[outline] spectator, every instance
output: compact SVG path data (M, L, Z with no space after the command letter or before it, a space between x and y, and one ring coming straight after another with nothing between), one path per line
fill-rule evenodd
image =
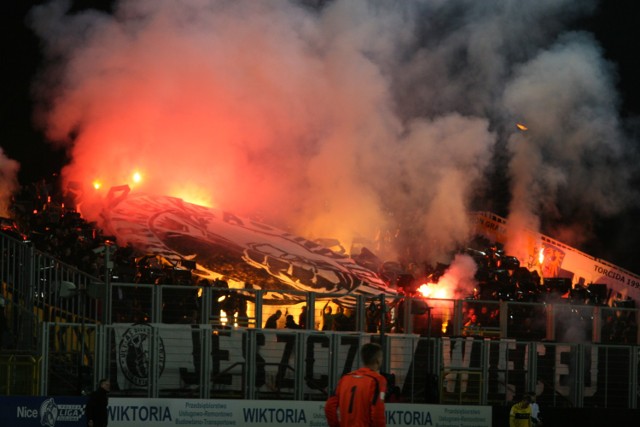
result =
M473 313L464 325L464 334L469 336L478 335L481 333L481 326L478 320L477 314Z
M290 314L286 316L285 323L285 328L292 329L302 329L295 321L293 315Z
M475 310L475 308L471 307L469 307L466 312L465 315L463 322L464 327L465 326L469 326L467 325L470 324L472 317L476 315Z
M267 329L277 329L277 323L280 318L282 314L281 310L277 310L276 312L269 317L265 323L264 328Z
M370 333L374 333L378 332L379 327L381 318L381 311L379 307L375 303L375 301L371 301L371 302L367 308L366 315L366 323L367 321L366 331Z
M344 309L339 305L337 311L333 319L333 330L338 331L346 331L350 330L350 318L345 314Z
M328 301L323 308L323 323L322 330L324 331L328 331L333 330L333 326L334 316L332 313L332 309L329 305L329 301Z
M301 312L299 315L298 324L300 327L300 329L306 329L307 306L305 305L301 307Z

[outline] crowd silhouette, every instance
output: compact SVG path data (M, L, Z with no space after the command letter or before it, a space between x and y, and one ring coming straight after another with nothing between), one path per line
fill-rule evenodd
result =
M234 318L239 326L249 326L247 306L252 294L230 289L226 280L205 280L193 273L193 267L186 259L183 265L175 265L154 254L140 253L130 246L117 246L115 238L105 235L97 225L82 218L66 195L55 191L55 186L43 181L24 188L16 195L12 204L12 218L2 218L2 230L4 234L23 241L71 266L96 277L111 274L110 281L122 283L210 287L216 291L210 316L214 321L222 318L223 314ZM559 303L575 305L593 305L612 308L605 313L601 336L602 342L635 343L637 334L635 312L623 310L635 307L635 303L618 295L612 298L610 289L600 284L572 284L570 279L557 278L543 279L538 271L522 267L517 258L508 255L498 244L479 237L458 252L472 257L477 266L475 290L464 297L463 334L474 335L500 326L499 305L483 303L489 301L512 301L530 303ZM443 264L431 265L414 261L396 262L383 262L365 248L354 260L378 272L387 285L410 297L418 298L417 284L437 281L450 266ZM523 305L510 309L508 320L510 334L525 339L541 339L545 337L544 325L539 324L543 308L535 305ZM401 322L405 308L402 300L384 310L376 300L368 301L365 314L365 328L367 332L403 332ZM149 297L143 289L123 288L116 296L114 303L114 321L148 321L150 307L144 303ZM197 292L174 291L167 289L163 309L163 321L170 323L191 323L193 311L199 309ZM324 331L356 331L356 317L352 307L328 301L318 316ZM292 329L307 328L306 305L296 321L292 314L285 315L284 327ZM104 264L104 250L107 245L113 248L111 256L112 266L107 271ZM274 327L280 320L269 317L263 327ZM583 316L578 309L574 317ZM579 319L588 324L590 319Z

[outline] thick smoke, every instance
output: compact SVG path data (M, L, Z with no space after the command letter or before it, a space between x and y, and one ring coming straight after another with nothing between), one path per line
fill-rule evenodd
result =
M90 196L115 185L130 184L135 191L168 194L284 225L308 237L338 237L347 245L352 238L378 239L380 253L435 262L470 237L469 210L486 207L495 190L487 176L508 175L511 191L510 214L535 228L541 216L575 210L608 214L621 209L624 192L614 193L611 182L625 177L625 169L608 167L624 154L611 68L590 36L563 30L575 19L593 11L594 1L546 0L531 2L491 1L308 1L120 0L111 14L90 11L70 13L69 2L55 1L32 10L31 24L43 41L51 65L40 81L41 121L51 141L67 145L73 160L63 171L65 181L84 188L83 213L96 219L97 212L89 210ZM502 155L509 157L508 172L493 169ZM514 127L519 120L531 129L523 135ZM143 176L138 184L130 179L136 170ZM97 191L90 186L96 179L103 186Z
M447 288L453 291L453 295L447 295L448 298L463 299L473 294L477 284L475 277L477 266L473 258L467 255L457 254L454 258L450 267L439 281L440 285L445 284Z
M512 114L518 113L531 130L511 136L509 146L512 153L510 172L513 184L510 215L522 223L535 229L537 216L542 215L550 221L563 217L587 218L592 213L607 215L619 212L631 191L626 187L629 180L629 173L617 111L617 98L614 90L611 65L605 62L598 47L587 34L568 34L561 37L547 50L540 53L519 67L505 90L504 105Z
M7 157L0 146L0 216L5 217L12 217L9 209L11 202L11 198L18 189L19 186L17 176L19 169L19 163Z

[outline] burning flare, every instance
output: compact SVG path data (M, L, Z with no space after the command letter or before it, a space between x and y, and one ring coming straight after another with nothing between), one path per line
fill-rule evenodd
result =
M446 299L451 297L450 293L448 290L448 288L437 283L424 283L417 289L420 294L426 298L441 299Z

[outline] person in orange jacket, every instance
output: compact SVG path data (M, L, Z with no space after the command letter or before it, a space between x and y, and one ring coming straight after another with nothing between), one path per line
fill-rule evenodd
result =
M325 414L329 427L386 427L384 399L387 387L386 379L379 373L383 358L383 352L380 345L373 343L369 343L362 346L360 352L362 362L364 366L343 376L338 383L335 393L325 403Z

